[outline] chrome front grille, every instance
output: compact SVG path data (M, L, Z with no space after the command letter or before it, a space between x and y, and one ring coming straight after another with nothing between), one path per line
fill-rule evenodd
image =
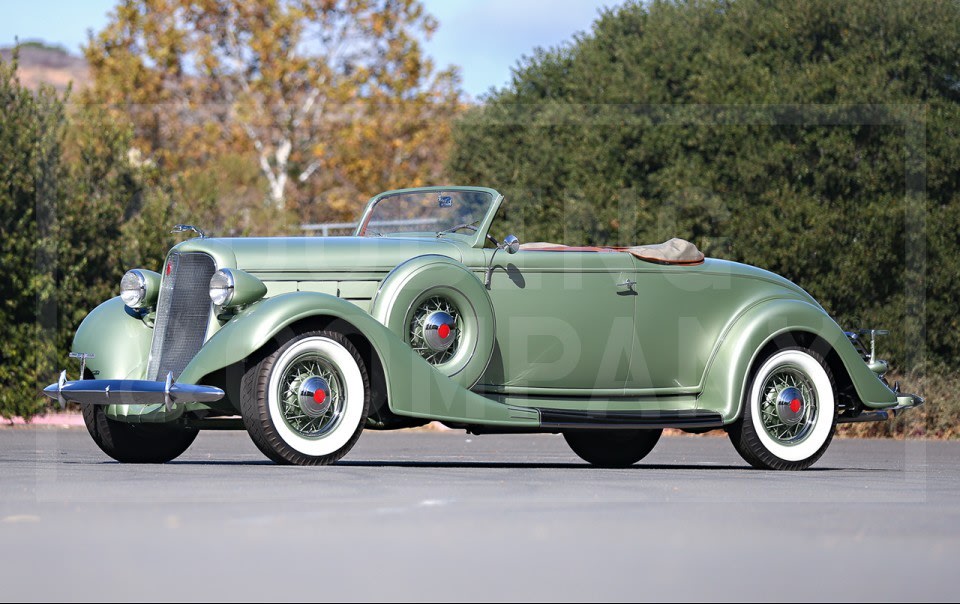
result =
M216 269L213 259L205 253L190 252L186 253L174 253L170 255L164 268L164 273L159 296L151 351L148 365L147 380L163 380L170 371L176 379L200 349L204 342L212 309L209 294L209 282Z

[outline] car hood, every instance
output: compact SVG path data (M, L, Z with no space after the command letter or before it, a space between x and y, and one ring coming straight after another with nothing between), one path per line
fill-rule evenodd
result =
M178 244L173 250L181 252L204 252L210 254L220 267L235 267L250 272L343 270L350 271L367 271L388 270L413 257L426 254L436 254L463 261L459 246L450 240L431 237L350 237L339 237L203 238L195 238Z

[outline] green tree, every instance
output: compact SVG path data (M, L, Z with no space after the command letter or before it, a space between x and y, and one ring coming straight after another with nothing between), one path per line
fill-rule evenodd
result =
M66 357L75 329L89 310L115 293L120 278L127 266L159 267L171 241L163 229L158 233L156 224L169 224L170 203L169 187L162 187L158 172L130 158L131 131L119 127L98 107L82 107L68 114L63 97L47 86L34 93L22 86L16 76L16 58L11 64L0 61L0 270L5 277L0 282L0 416L31 416L43 410L47 401L38 395L39 389L55 380L57 368L74 367Z
M89 311L105 300L116 295L120 279L127 269L140 266L158 270L169 248L175 241L168 228L173 224L171 199L173 188L155 167L141 162L131 151L132 131L128 128L118 127L104 110L97 106L82 106L68 116L62 148L60 188L51 232L56 252L51 268L57 284L56 295L58 334L58 351L68 351L76 328Z
M41 315L48 308L54 292L54 279L37 268L50 262L53 252L50 239L41 236L50 232L51 211L58 192L60 144L64 122L63 105L51 88L44 88L34 94L22 88L16 75L16 54L12 63L0 62L0 269L4 277L0 282L0 349L0 413L5 417L16 415L32 416L42 406L37 397L37 387L49 373L55 349L55 340L44 326Z
M960 363L960 332L955 305L960 294L960 170L960 3L947 1L812 0L795 4L754 0L636 2L602 13L589 32L560 48L539 51L519 64L508 87L492 92L484 105L469 112L456 126L450 168L459 181L485 183L501 188L510 199L506 225L525 238L601 244L660 241L673 236L691 238L709 254L759 265L789 277L809 290L843 324L855 327L889 326L895 332L887 343L902 364L917 367L926 352L933 360Z

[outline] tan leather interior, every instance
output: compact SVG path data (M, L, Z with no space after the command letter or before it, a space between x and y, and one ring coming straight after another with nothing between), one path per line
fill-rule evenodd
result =
M688 265L699 264L704 261L704 255L693 243L679 238L673 238L663 243L628 247L579 247L547 242L533 242L521 244L520 251L571 252L626 252L644 261L666 264Z

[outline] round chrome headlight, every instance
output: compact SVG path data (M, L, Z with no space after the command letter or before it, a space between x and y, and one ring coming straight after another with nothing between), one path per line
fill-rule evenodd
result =
M147 280L142 271L134 269L125 273L120 282L120 295L125 305L131 308L136 309L141 308L145 303L147 296Z
M209 286L209 295L214 305L225 308L239 308L256 302L265 296L267 292L265 284L256 277L240 269L232 268L224 268L217 271L211 278Z
M234 298L236 283L234 276L229 269L220 269L212 277L210 281L209 295L214 305L219 306L229 305Z
M120 296L125 305L132 309L140 309L152 307L157 303L160 288L161 276L156 272L144 269L134 269L129 271L122 277L120 285Z

